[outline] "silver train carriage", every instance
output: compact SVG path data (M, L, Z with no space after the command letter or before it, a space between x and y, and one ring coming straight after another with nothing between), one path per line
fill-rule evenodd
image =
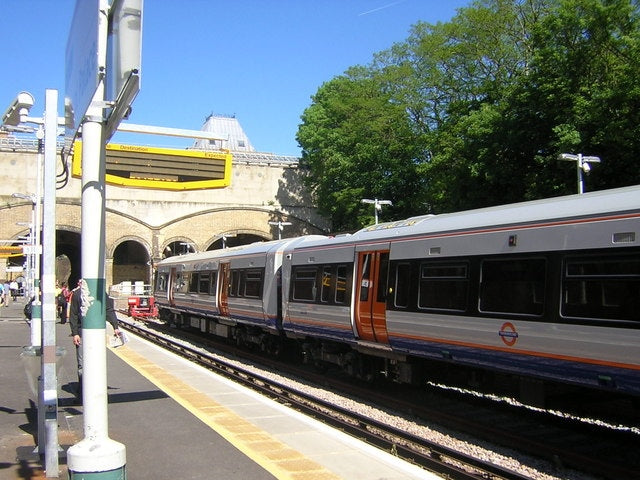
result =
M161 318L179 326L187 326L227 338L234 338L240 343L251 343L272 344L270 335L278 335L281 330L281 287L280 270L282 262L282 251L286 246L304 242L317 236L309 236L254 244L231 248L169 257L158 263L154 285L154 293Z
M155 296L163 318L229 338L269 346L285 336L298 342L308 362L333 364L363 378L381 374L397 382L424 382L424 359L516 374L520 376L615 390L640 395L640 186L624 188L434 216L424 216L371 226L350 235L334 237L310 236L168 258L158 264Z
M420 381L420 357L536 378L640 394L640 186L434 216L425 216L371 226L348 236L323 239L285 248L284 276L289 283L283 309L283 328L297 337L311 339L307 353L315 359L355 367L354 352L371 354L385 360L373 367L400 382ZM340 347L339 341L350 345L349 351Z

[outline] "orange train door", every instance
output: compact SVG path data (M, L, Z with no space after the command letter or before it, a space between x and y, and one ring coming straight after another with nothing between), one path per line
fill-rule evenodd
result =
M228 296L230 280L230 263L220 263L220 267L219 272L220 278L218 283L219 287L218 296L218 302L220 315L225 316L229 316L228 303Z
M386 302L389 250L379 250L377 251L364 251L358 252L358 263L355 321L358 334L361 339L379 343L388 343L388 337L386 323Z

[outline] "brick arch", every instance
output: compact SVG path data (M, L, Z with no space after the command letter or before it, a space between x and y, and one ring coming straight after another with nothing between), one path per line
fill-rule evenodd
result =
M223 235L231 233L233 234L237 234L254 235L261 238L265 241L273 239L268 231L259 230L255 229L246 228L244 229L239 229L231 231L220 232L210 236L204 243L205 250L209 248L213 243L220 240Z
M148 255L151 256L152 249L150 243L145 239L137 235L126 235L121 237L116 241L106 246L107 252L107 258L113 258L115 250L123 243L127 241L131 241L139 243L143 245Z
M134 236L129 236L129 238L122 238L111 250L109 258L107 260L107 265L110 269L108 277L110 278L109 284L119 284L123 282L136 282L141 281L146 284L150 284L151 280L152 264L153 263L150 249L144 240Z
M81 276L81 246L81 229L73 225L58 224L56 227L56 258L63 255L67 257L70 271L66 272L56 272L58 280L66 282L71 286L75 286L78 280Z
M202 251L201 245L194 240L188 237L180 235L181 236L176 236L166 239L161 246L158 253L160 258L164 258L164 254L166 249L168 249L170 245L175 243L180 242L188 243L193 245L196 251ZM175 255L176 253L172 251L172 255Z
M250 229L236 229L238 230L222 232L209 239L205 244L206 245L205 250L210 250L222 248L222 244L223 236L232 234L233 236L228 239L227 246L238 246L259 241L269 241L271 239L268 233L263 231ZM250 237L257 237L254 239Z

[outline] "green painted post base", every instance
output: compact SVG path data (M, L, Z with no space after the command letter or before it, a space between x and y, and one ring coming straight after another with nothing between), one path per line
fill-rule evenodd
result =
M114 470L102 472L75 472L69 471L69 480L127 480L126 471L126 466L122 466L122 467Z
M126 480L126 453L124 445L107 437L95 440L91 440L86 438L71 447L67 450L67 463L69 475L69 480Z

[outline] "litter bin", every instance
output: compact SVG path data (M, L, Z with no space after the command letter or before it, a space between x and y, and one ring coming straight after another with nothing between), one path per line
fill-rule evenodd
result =
M36 402L38 398L38 380L41 375L42 366L41 368L42 346L24 346L20 356L24 366L30 388ZM62 371L63 364L62 360L66 353L66 348L57 345L56 350L56 369L58 388L60 387L61 369Z

